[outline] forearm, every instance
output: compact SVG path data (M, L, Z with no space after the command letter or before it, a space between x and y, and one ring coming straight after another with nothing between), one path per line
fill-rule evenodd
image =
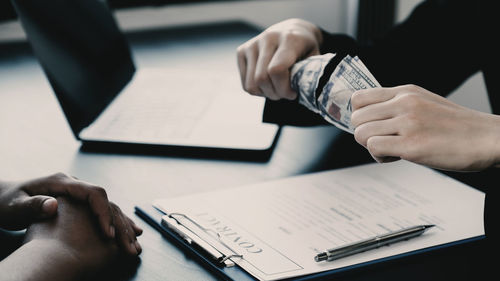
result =
M488 114L490 117L491 122L490 125L492 135L491 139L489 143L491 150L491 154L494 158L492 162L493 162L493 167L500 168L500 119L500 115ZM483 113L486 114L488 113Z
M0 269L1 275L0 280L4 281L13 280L39 281L44 280L56 281L63 280L78 280L81 272L80 263L72 251L59 241L51 239L33 239L22 246L9 256L0 262Z

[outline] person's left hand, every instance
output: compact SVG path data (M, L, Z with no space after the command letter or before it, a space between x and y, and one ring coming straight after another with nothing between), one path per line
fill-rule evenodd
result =
M463 107L420 87L411 85L390 88L378 88L356 91L351 98L353 110L351 121L355 129L355 140L368 149L373 158L379 162L386 162L402 159L439 169L468 171L481 170L499 163L500 157L500 116L484 113Z
M136 255L141 252L141 248L135 237L142 233L142 229L123 213L117 205L109 201L106 192L103 188L77 179L62 173L58 173L53 175L22 182L0 182L0 227L11 230L18 230L26 228L31 224L40 220L47 219L56 215L58 206L57 201L53 196L66 196L70 198L87 204L96 217L103 232L108 238L115 238L120 246L126 250L129 254Z

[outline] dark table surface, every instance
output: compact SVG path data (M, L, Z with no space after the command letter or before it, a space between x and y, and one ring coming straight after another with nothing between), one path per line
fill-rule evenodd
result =
M134 280L215 280L216 278L173 246L151 227L134 215L134 205L152 202L156 198L171 197L227 188L316 171L353 165L370 161L369 154L356 144L352 136L346 134L333 127L325 126L306 128L284 127L270 159L265 162L258 162L188 157L176 155L143 155L120 153L84 152L80 150L81 143L75 140L47 80L27 44L22 42L0 44L0 178L7 180L32 178L62 171L105 187L111 200L117 204L144 229L144 234L139 238L143 251L138 266L130 265L129 270L115 269L126 273L118 275L117 279ZM138 66L178 67L195 66L201 63L206 67L223 65L236 71L235 47L255 35L258 31L244 24L232 23L203 26L182 27L127 34ZM479 280L479 275L489 267L483 266L486 249L490 244L480 241L342 273L336 276L336 280L448 280L452 279ZM2 244L13 237L2 232ZM18 240L22 233L15 233L14 238ZM1 245L3 250L8 251L9 247Z

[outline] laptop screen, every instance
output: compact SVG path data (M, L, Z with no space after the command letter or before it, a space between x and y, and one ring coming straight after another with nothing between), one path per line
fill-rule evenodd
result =
M77 138L80 131L91 123L132 78L135 70L129 47L123 35L119 30L114 19L105 3L99 0L53 0L49 1L29 0L12 0L30 43L59 101L74 134Z

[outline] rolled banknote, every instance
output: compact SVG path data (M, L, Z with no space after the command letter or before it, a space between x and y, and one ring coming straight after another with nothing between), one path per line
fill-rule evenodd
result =
M325 120L343 130L353 134L354 129L351 124L351 116L352 112L351 101L351 97L354 92L361 89L380 87L378 82L358 57L353 58L348 55L342 59L334 69L332 73L323 73L328 63L337 63L331 59L336 55L332 54L311 57L297 63L297 67L293 67L291 72L292 88L299 93L299 102L304 105L309 109L321 115ZM324 85L319 85L319 81L323 75L329 75L328 79ZM317 97L316 92L318 87L322 87L320 94ZM305 71L317 71L315 73L304 75ZM323 64L324 60L328 62ZM301 73L300 69L304 69Z
M323 74L325 68L328 63L335 55L335 54L330 53L328 54L308 57L307 59L298 62L291 68L291 88L298 93L299 103L303 105L310 110L316 113L320 113L315 96L315 92L318 86L319 79Z
M318 99L320 101L318 105L320 113L327 121L346 131L353 133L354 129L351 124L350 120L352 112L351 101L351 97L354 92L358 90L370 88L380 87L380 85L357 56L353 58L348 55L339 63L323 88Z

